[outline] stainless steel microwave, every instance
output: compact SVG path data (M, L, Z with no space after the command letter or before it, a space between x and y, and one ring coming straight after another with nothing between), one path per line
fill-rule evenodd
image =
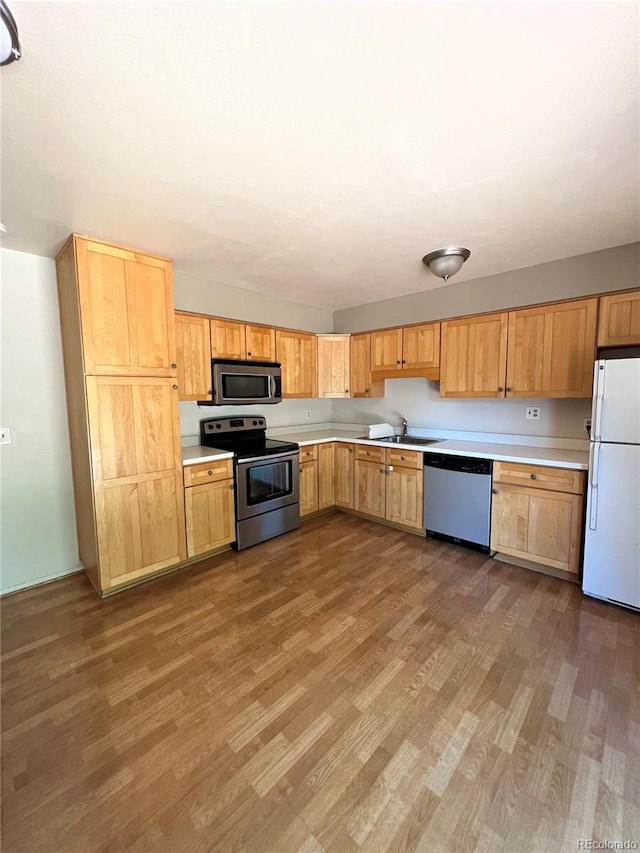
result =
M282 401L281 384L281 363L271 362L247 361L215 359L212 362L212 401L204 401L200 405L224 406L262 404L274 404Z

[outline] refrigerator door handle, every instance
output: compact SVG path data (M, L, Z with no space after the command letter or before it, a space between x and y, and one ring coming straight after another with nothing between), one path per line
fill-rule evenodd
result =
M590 447L590 459L589 470L590 474L589 517L589 527L592 531L597 529L597 515L598 493L598 475L600 450L601 446L600 443L592 443Z
M605 360L598 360L595 362L594 379L594 393L592 419L593 421L593 435L592 440L599 442L601 439L602 413L604 393L605 377Z

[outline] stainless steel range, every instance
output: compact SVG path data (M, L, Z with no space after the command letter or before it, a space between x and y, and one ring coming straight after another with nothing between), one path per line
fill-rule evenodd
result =
M236 507L236 541L233 545L238 551L299 527L299 444L266 438L266 422L263 416L246 417L226 417L205 419L200 422L200 445L234 452L235 499Z

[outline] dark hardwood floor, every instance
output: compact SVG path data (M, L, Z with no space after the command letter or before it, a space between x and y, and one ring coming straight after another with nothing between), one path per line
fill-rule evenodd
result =
M226 554L101 602L82 574L2 599L2 853L154 851L160 853L231 850L317 853L321 851L577 851L579 839L640 842L640 617L582 596L578 586L338 513L308 522L301 530L243 552Z

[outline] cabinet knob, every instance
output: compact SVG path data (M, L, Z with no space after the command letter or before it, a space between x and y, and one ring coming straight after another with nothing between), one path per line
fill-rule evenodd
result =
M498 490L496 489L492 489L492 494L498 494Z
M172 362L171 367L172 369L176 369L177 368L177 364L173 363Z
M397 365L400 365L401 363L400 359L399 361L398 359L396 362Z
M534 473L533 472L530 476L530 477L532 480L536 480L537 479L537 475Z
M506 392L511 392L512 390L512 388L510 387L506 387Z
M207 474L210 475L214 474L213 473L213 471L212 470L208 470Z
M503 386L500 386L498 389L499 392L504 392L504 390L505 390Z
M207 391L207 395L211 396L212 394L212 389L210 389Z
M348 452L351 453L353 452L352 448L348 448Z
M247 352L247 356L252 356L252 353L251 352Z
M230 484L229 488L230 490L234 490L235 489L235 485L234 484Z
M402 362L402 364L406 364L407 363L406 360L403 359Z
M179 385L175 384L171 387L175 390L178 390L178 386Z
M347 394L349 393L349 389L347 389L349 388L345 389L345 393Z
M400 456L401 461L405 461L405 456L403 455Z
M365 392L367 395L370 391L370 389L368 388L367 389L366 387Z

